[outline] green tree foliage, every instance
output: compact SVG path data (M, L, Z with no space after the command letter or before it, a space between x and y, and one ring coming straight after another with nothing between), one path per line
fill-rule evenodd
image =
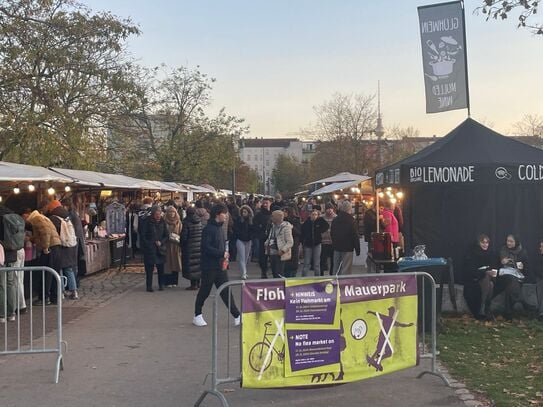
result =
M533 16L537 14L540 1L536 0L482 0L483 6L476 9L487 16L486 19L504 20L508 18L512 13L515 14L518 20L518 27L528 29L533 33L537 35L543 35L543 24L533 21Z
M102 153L105 139L105 128L110 116L133 104L131 83L127 76L131 66L124 49L125 40L130 36L139 34L139 29L129 20L121 20L107 12L94 13L84 6L71 0L3 0L0 5L0 159L46 166L53 165L78 168L92 168Z
M278 156L276 166L272 173L272 181L276 190L281 192L284 197L292 196L297 192L303 189L303 185L307 182L306 166L300 162L295 158L289 155L282 154Z
M198 183L205 179L211 184L224 187L231 187L230 174L233 168L238 165L235 159L234 141L247 131L242 119L226 114L223 108L215 117L207 117L204 110L210 103L213 80L197 68L193 70L185 67L170 69L163 67L152 69L139 69L134 80L137 84L137 107L127 111L113 120L108 141L108 163L116 167L111 170L124 168L130 175L141 177Z

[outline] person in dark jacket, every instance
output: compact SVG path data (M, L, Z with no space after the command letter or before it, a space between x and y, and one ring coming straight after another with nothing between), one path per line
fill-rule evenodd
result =
M536 284L538 304L538 320L543 322L543 240L541 240L539 244L538 252L534 266L534 273L536 280Z
M66 293L66 298L75 300L79 299L77 288L76 273L78 261L78 245L71 247L61 246L60 249L58 261L54 261L58 267L54 269L62 275L66 277L68 290ZM60 235L62 221L68 219L71 221L68 211L62 206L60 201L56 200L52 200L46 207L46 213L51 221L54 225L58 234ZM56 291L54 288L51 294L51 301L56 302ZM55 287L55 281L53 281L52 286Z
M275 200L271 205L270 209L272 212L278 210L282 210L287 206L285 202L283 200L281 193L276 193L275 196Z
M304 262L302 276L307 276L312 262L315 276L321 276L320 262L321 250L322 234L328 230L328 223L324 219L320 217L320 211L314 207L309 218L303 223L301 231L301 240L304 250Z
M240 216L234 220L233 231L233 236L237 249L237 259L239 264L241 275L241 279L247 279L247 264L249 260L254 232L253 231L253 210L247 205L243 205L240 210Z
M211 291L213 284L218 288L223 284L228 281L227 270L227 265L229 256L222 228L225 221L228 210L226 206L222 204L217 204L211 208L210 219L203 231L201 249L202 253L201 264L202 271L201 284L195 303L195 312L193 320L193 324L197 326L205 326L207 324L202 315L202 308ZM240 313L235 304L232 294L228 295L228 290L221 291L221 297L227 307L230 299L230 312L234 318L234 324L238 326L241 320Z
M494 297L505 291L505 309L503 315L506 320L512 321L513 309L523 309L523 303L521 293L521 282L517 277L510 275L498 275L495 286ZM506 243L500 251L499 257L502 267L509 267L515 269L526 277L529 271L526 252L523 248L519 240L516 236L509 234L506 239Z
M293 245L291 251L292 252L291 259L286 261L284 268L285 277L295 277L297 273L299 262L299 249L301 234L301 230L302 226L298 212L295 204L290 204L284 209L285 216L284 220L288 222L292 225L292 229Z
M201 239L203 227L200 218L196 213L196 209L193 207L188 207L186 211L187 216L183 222L181 233L182 261L183 276L190 281L190 286L185 289L190 290L197 290L199 287L201 272L200 264L201 260Z
M75 272L76 280L79 284L79 279L86 274L86 251L85 238L81 219L75 210L73 206L72 198L64 198L61 202L63 207L67 210L70 219L74 227L75 232L77 239L77 263L75 267Z
M475 318L481 320L492 320L494 319L490 309L490 304L492 299L494 288L494 283L493 278L497 276L498 261L498 257L495 252L490 249L490 240L487 235L482 234L478 236L477 242L469 248L464 261L464 296L469 309Z
M145 222L141 231L141 238L145 272L146 274L146 288L148 292L153 292L152 284L154 267L156 266L158 275L159 291L164 290L164 266L166 258L166 244L169 238L169 233L165 222L162 216L162 209L158 206L152 206L150 218Z
M268 198L264 198L261 204L260 211L256 215L254 219L255 234L259 240L259 263L261 270L261 278L267 278L269 256L265 253L265 247L264 243L268 237L269 231L271 228L271 219L270 202Z
M351 214L352 210L351 202L347 200L342 200L339 205L339 213L332 223L331 230L332 243L334 248L334 274L351 274L353 259L353 249L358 257L360 254L360 242L354 218Z

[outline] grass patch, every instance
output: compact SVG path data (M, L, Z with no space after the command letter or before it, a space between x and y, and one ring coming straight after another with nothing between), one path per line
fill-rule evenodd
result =
M505 406L543 406L543 323L526 319L516 320L512 323L498 322L480 322L467 317L445 317L443 329L438 338L438 348L440 352L440 359L448 368L452 376L462 381L472 390L481 392L493 400L498 407Z

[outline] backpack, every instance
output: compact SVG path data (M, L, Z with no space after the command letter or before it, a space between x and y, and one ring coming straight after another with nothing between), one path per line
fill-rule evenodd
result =
M2 216L3 230L4 238L2 244L5 250L10 251L18 251L24 247L25 229L25 222L22 217L17 214L13 213L9 213Z
M60 237L62 247L75 247L77 244L77 239L74 226L69 217L65 219L55 215L60 221L60 231L59 235Z

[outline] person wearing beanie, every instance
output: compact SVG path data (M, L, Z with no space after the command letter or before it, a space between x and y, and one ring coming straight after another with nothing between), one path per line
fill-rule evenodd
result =
M360 254L360 243L355 221L351 213L352 209L351 201L344 200L339 203L339 212L337 217L333 220L331 228L331 236L334 253L333 264L334 262L334 274L351 274L352 270L353 256L353 249L358 257Z
M333 221L337 216L334 209L335 209L334 205L329 201L325 206L325 213L321 217L327 222L328 226L327 230L322 233L321 252L320 261L320 265L321 275L328 271L331 276L333 273L333 248L331 234L331 226Z
M312 261L315 276L322 276L320 265L322 234L328 230L328 223L322 218L320 216L319 206L315 204L309 218L303 223L302 227L301 240L304 251L304 262L302 274L304 277L308 275L311 263Z
M162 291L164 286L164 266L166 259L167 247L166 245L170 235L166 223L162 217L162 209L158 206L153 206L150 211L150 217L143 225L141 232L141 241L144 260L144 265L146 276L146 288L148 292L153 292L153 272L156 265L158 275L159 291Z
M222 231L222 227L225 221L228 210L225 205L220 203L213 206L210 213L210 219L207 224L202 233L201 252L201 285L195 303L195 311L193 320L193 324L200 327L207 325L202 314L202 308L211 291L214 284L218 288L228 281L227 268L229 257L229 253L226 244L225 237ZM230 304L230 312L234 319L234 325L239 326L241 322L240 312L236 306L232 293L228 290L221 291L221 297L227 308Z
M291 259L291 250L293 246L292 225L288 222L284 220L284 213L280 210L272 211L271 218L272 225L267 238L264 244L265 250L270 259L270 262L273 278L279 278L284 276L284 270L285 262Z

